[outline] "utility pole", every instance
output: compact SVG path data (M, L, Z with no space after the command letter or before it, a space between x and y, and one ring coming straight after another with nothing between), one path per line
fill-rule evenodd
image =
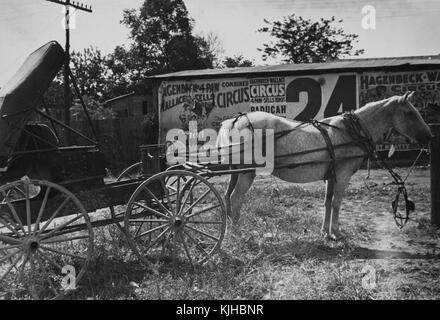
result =
M51 2L65 6L65 33L66 37L65 50L66 54L65 58L64 71L64 96L65 102L64 117L64 121L66 125L70 125L70 113L71 103L70 80L69 76L70 54L70 9L73 8L86 12L92 13L91 5L90 7L74 1L68 0L61 1L55 0L45 0ZM68 141L70 139L67 137Z

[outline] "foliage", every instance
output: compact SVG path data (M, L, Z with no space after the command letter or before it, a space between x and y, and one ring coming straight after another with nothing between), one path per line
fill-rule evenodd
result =
M117 87L114 74L112 70L109 66L109 60L107 56L103 55L99 49L94 47L84 49L82 52L73 52L71 56L71 69L82 96L87 106L92 119L106 119L115 117L112 111L103 107L104 100L111 98ZM49 87L45 94L45 100L46 106L50 109L61 109L65 107L64 96L64 85L63 70L61 70ZM79 99L75 94L71 94L72 104L71 114L73 119L82 120L86 118L79 101ZM73 84L70 88L73 89Z
M87 109L89 113L91 119L96 120L112 119L116 117L115 113L111 109L104 107L103 103L100 103L92 99L88 99L86 103ZM79 120L87 120L86 115L79 101L76 100L71 110L72 119Z
M64 105L64 88L62 79L62 71L61 71L50 85L48 89L44 94L44 101L46 105L49 109L58 109L63 107Z
M159 299L187 300L294 299L436 299L440 293L438 282L440 270L436 253L422 251L427 243L438 243L440 231L430 234L429 213L429 171L416 169L415 174L409 178L415 189L413 195L418 197L419 212L412 222L413 227L407 231L395 228L392 218L383 212L389 205L390 194L383 191L383 177L387 175L386 170L372 170L370 186L365 185L366 170L361 170L353 176L344 199L344 219L342 227L347 236L343 241L335 242L324 238L320 233L324 196L324 189L320 181L304 185L296 185L266 177L257 177L254 186L244 202L240 226L233 228L229 224L219 253L211 258L207 263L192 270L188 262L178 261L174 271L172 258L162 260L157 274L143 265L132 252L125 237L115 225L94 229L96 259L88 269L88 277L84 277L77 290L77 299ZM371 265L377 272L377 289L364 289L365 265ZM227 187L227 177L216 177L210 180L223 195ZM390 251L387 245L390 241L401 249ZM184 250L180 245L178 250Z
M282 21L277 21L271 22L264 20L267 26L258 29L258 32L268 34L276 39L275 41L268 44L263 44L264 48L257 49L263 52L263 60L270 58L280 58L287 63L301 63L324 62L334 60L349 55L361 55L365 50L355 50L353 46L357 41L358 35L346 33L342 28L334 25L336 23L341 23L343 20L336 21L334 16L329 19L322 18L317 21L313 21L309 19L305 19L300 16L292 15L284 17Z
M227 68L246 67L250 67L254 66L253 61L249 60L244 58L244 56L240 54L241 55L236 55L232 57L225 57L223 61L223 65Z
M141 81L148 75L178 71L188 69L197 69L212 68L214 58L208 42L205 38L193 34L193 21L189 16L183 0L145 0L140 9L130 9L124 10L124 16L121 22L130 29L130 39L133 41L129 49L129 60L132 73L130 79L136 81Z
M106 68L105 59L100 50L95 47L91 47L83 50L83 52L72 52L71 57L72 71L75 76L77 84L81 92L81 93L98 100L105 98L105 93L107 84L105 80L108 69Z

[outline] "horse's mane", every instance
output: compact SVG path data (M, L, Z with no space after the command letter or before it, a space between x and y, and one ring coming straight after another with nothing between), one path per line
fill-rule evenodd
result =
M362 111L369 109L373 109L384 106L387 104L394 102L399 102L400 96L394 96L381 100L377 101L373 101L366 104L358 109L359 111L363 110Z

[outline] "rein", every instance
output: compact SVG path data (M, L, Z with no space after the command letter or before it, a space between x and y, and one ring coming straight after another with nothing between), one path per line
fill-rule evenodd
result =
M323 180L332 179L336 180L335 165L337 160L353 158L366 157L370 160L379 161L387 170L390 174L398 188L395 198L392 202L392 211L394 220L396 224L401 230L409 220L410 213L415 210L415 205L408 197L405 182L391 167L376 151L375 145L369 130L362 125L358 116L352 111L345 112L342 116L345 128L341 128L333 125L315 120L311 120L300 123L293 128L277 132L274 136L275 141L300 128L307 125L313 125L322 135L327 146L289 154L276 155L276 158L281 158L310 153L327 150L330 156L330 160L314 161L310 161L299 163L294 163L276 166L276 169L287 168L294 168L306 165L321 163L328 163L329 167ZM238 169L234 169L228 164L227 169L221 170L226 166L220 162L218 163L193 163L187 162L182 166L189 170L195 170L209 176L238 173L246 173L255 170L255 167L250 167ZM336 158L333 149L354 144L359 146L367 153L361 156L355 156L340 158ZM342 144L333 145L327 131L324 127L334 128L348 133L353 140ZM234 126L239 118L244 117L248 120L248 127L254 132L254 128L246 113L239 113L232 122ZM405 204L405 214L400 213L398 209L399 200L402 194ZM232 147L229 145L218 148L224 149ZM241 146L244 143L237 143ZM185 157L190 155L186 153Z
M366 151L368 158L381 163L384 168L386 168L397 186L397 193L392 203L392 210L394 221L401 230L409 220L410 213L415 211L415 204L408 197L405 182L399 174L395 172L382 156L377 153L375 145L371 135L367 128L361 124L359 117L352 111L344 113L342 117L345 125L345 129L352 138L353 142L357 144ZM323 137L326 144L326 148L320 148L316 150L307 150L310 152L321 150L327 150L330 156L329 167L324 179L325 180L332 178L336 180L335 164L336 160L334 149L340 145L334 146L329 137L327 130L321 126L325 126L343 130L341 128L312 119L304 122L291 129L280 131L275 134L275 140L280 138L305 125L312 125L319 130ZM405 203L405 213L403 214L398 210L398 206L401 194ZM250 120L245 113L239 113L233 124L241 117L246 116L250 128L253 132L253 126ZM285 165L285 167L294 167L299 164ZM290 155L282 155L282 157Z
M382 156L377 153L371 136L369 132L360 122L359 117L352 112L346 112L343 116L344 122L348 132L366 151L369 158L377 162L378 161L385 167L390 174L398 188L395 198L392 202L392 209L394 221L401 230L409 220L410 213L415 210L415 205L412 201L408 199L407 191L405 185L405 180L402 179L400 175L395 172ZM398 205L401 194L405 202L405 214L402 214L398 209Z

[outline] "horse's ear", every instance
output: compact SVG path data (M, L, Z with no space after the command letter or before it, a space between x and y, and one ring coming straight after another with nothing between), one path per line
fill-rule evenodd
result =
M401 102L404 102L411 101L415 92L413 91L407 91L403 96L401 100Z

